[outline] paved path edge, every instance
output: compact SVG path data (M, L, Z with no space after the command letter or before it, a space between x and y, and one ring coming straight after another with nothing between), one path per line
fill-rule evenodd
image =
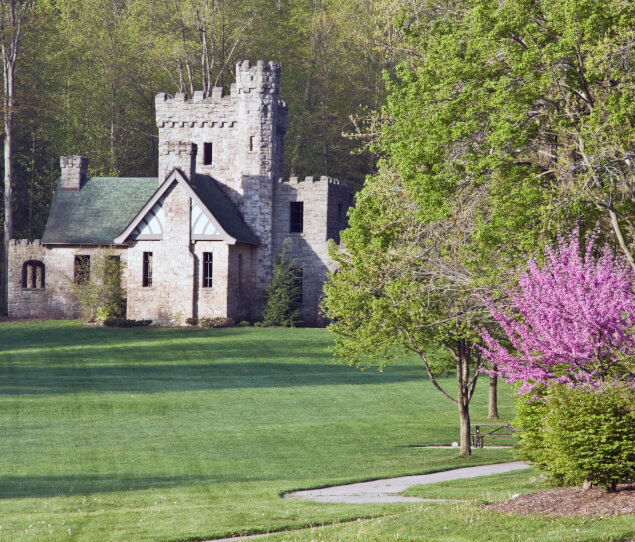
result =
M514 471L530 467L521 461L471 467L467 467L420 475L416 475L374 480L370 481L316 489L296 491L285 494L282 498L308 500L327 503L382 503L405 502L423 502L423 499L416 497L405 497L400 494L413 486L454 480L471 478Z

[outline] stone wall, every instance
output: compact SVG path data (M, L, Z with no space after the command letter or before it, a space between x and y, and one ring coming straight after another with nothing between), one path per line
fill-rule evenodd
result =
M304 181L292 176L288 181L279 180L275 185L274 202L274 255L279 254L285 241L288 247L287 256L293 261L292 266L303 269L303 286L301 311L303 322L307 325L324 325L324 320L319 307L322 297L323 284L327 273L335 270L334 263L328 255L328 240L339 237L338 220L338 206L342 205L339 216L344 216L352 202L352 190L348 184L329 177L306 177ZM290 232L290 202L303 202L303 229L301 233ZM340 220L339 225L343 229L346 225L345 220Z
M18 240L10 241L9 250L10 265L9 270L8 313L11 318L79 318L79 309L72 288L76 255L86 255L93 256L97 250L104 250L97 247L72 247L68 246L52 247L43 246L40 241ZM41 261L44 265L44 288L22 288L22 275L24 263L31 260ZM119 256L125 267L127 256L125 248L115 248L114 253Z
M261 293L267 284L257 285L257 278L254 272L255 262L255 257L258 248L243 244L229 245L228 276L228 298L227 315L237 322L249 318L253 318L262 299Z
M190 198L184 188L177 183L167 192L163 205L165 220L162 241L138 241L131 244L128 249L127 286L128 296L128 317L135 319L151 319L156 323L162 325L184 324L186 318L194 316L194 284L195 262L194 255L190 248ZM152 286L143 286L143 264L144 252L152 252Z
M176 164L169 147L176 142L191 142L197 144L196 172L214 177L240 211L245 221L261 243L251 258L255 280L253 285L257 297L262 296L264 285L270 280L272 256L273 183L282 174L284 138L287 126L288 106L278 98L280 79L280 68L278 63L258 61L253 67L248 60L236 64L236 83L232 85L230 94L225 96L220 88L213 89L211 96L207 97L201 92L196 92L190 99L184 94L178 94L173 98L165 94L158 94L155 99L157 124L159 128L159 184ZM212 144L212 164L205 164L205 143Z
M194 291L196 314L193 315L198 318L226 316L228 312L228 300L229 246L223 242L215 241L196 241L194 245L195 263L195 277ZM212 287L203 287L203 264L205 252L212 253L213 259Z

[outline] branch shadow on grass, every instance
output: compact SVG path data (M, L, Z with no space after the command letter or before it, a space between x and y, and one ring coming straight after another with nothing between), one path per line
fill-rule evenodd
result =
M87 393L92 392L130 392L141 393L216 390L246 388L277 388L307 386L359 385L383 385L424 379L422 371L415 367L405 367L381 373L373 371L362 372L355 368L325 364L305 363L299 364L262 361L264 362L228 362L192 364L164 363L137 365L94 365L88 364L79 367L15 366L0 371L0 395Z
M144 477L132 474L118 473L111 475L80 475L44 476L0 476L0 499L35 498L65 496L84 496L89 494L151 490L158 489L167 489L176 487L244 482L260 482L263 478L246 478L236 479L236 475L200 476L187 475L179 476L156 476Z

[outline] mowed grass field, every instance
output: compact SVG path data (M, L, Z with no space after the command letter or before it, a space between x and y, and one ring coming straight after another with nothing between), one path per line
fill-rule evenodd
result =
M0 322L0 540L84 540L88 541L201 540L236 534L291 530L275 539L355 539L360 526L368 527L368 539L387 540L394 536L393 521L426 539L448 538L439 510L444 510L453 532L464 532L452 517L465 518L466 504L335 505L283 500L280 495L291 490L512 460L510 450L476 450L469 460L460 459L456 450L417 449L417 445L447 444L458 439L457 409L434 390L416 359L405 358L379 373L334 364L328 349L332 339L324 329L110 329L87 327L75 322ZM487 386L485 377L472 406L473 421L485 421ZM500 409L505 421L512 415L509 390L500 390ZM611 533L625 533L620 522L600 525ZM521 520L519 532L529 536L526 520ZM523 484L531 484L532 474L526 473ZM454 381L449 376L446 385L453 391ZM455 486L445 490L457 498Z

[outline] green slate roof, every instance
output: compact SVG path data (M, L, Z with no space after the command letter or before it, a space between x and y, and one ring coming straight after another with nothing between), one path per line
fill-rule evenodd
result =
M158 188L158 178L94 178L85 179L79 191L63 191L59 181L52 203L42 243L47 244L112 244L115 237L124 230Z
M246 225L232 201L223 191L214 179L206 175L196 174L196 186L192 188L196 194L227 233L239 242L257 245L259 243L257 238Z

